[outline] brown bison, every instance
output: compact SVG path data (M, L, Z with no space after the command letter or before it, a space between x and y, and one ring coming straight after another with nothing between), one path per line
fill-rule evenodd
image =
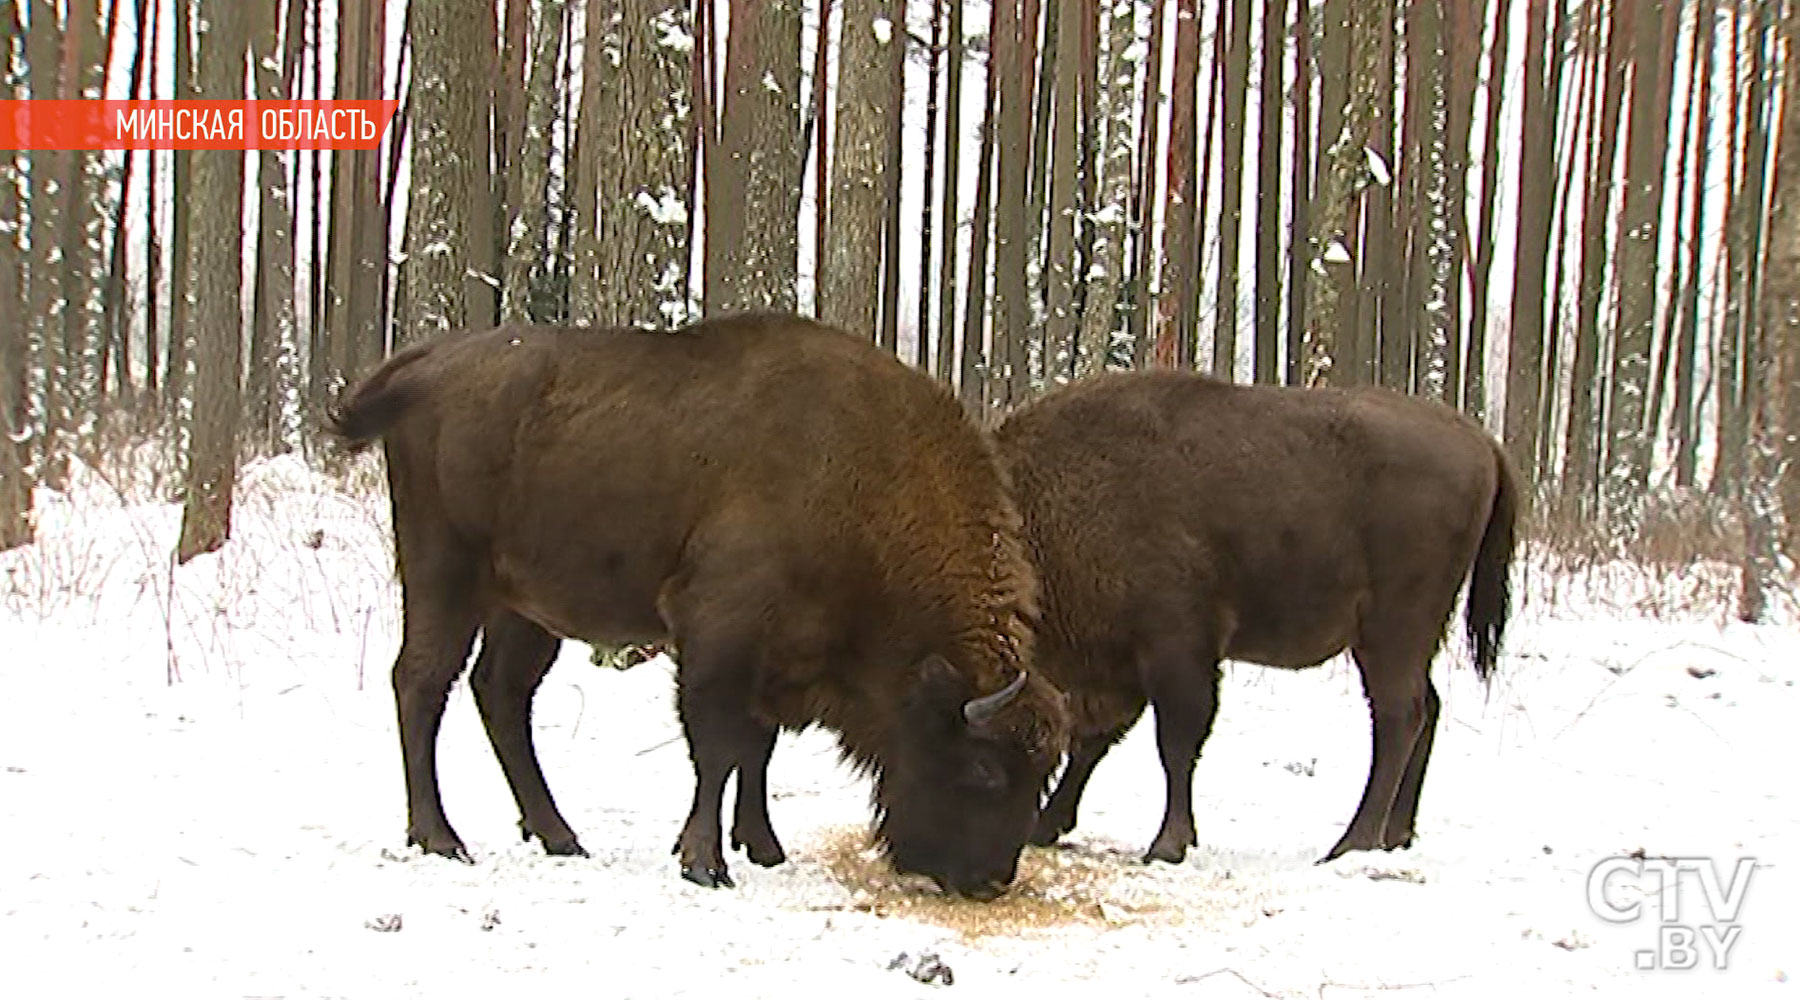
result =
M820 724L837 731L844 756L873 776L877 831L895 865L972 896L992 897L1010 883L1052 771L1067 746L1062 696L1027 672L1035 582L1017 539L1018 522L988 442L943 389L861 339L795 317L739 316L668 332L515 326L443 337L397 353L345 397L331 428L353 446L384 438L405 620L393 673L409 808L409 840L438 855L468 857L441 809L434 747L448 688L463 669L478 628L484 635L471 682L485 727L521 811L521 830L554 854L585 854L555 805L536 760L529 720L531 697L565 637L612 645L670 640L680 649L677 706L697 777L692 809L675 845L683 876L704 886L731 885L719 833L724 782L740 773L732 842L765 867L785 860L765 806L763 778L778 729Z
M1382 390L1318 390L1234 385L1187 372L1107 374L1056 392L1012 414L996 432L1001 461L1012 481L1041 588L1035 665L1070 698L1072 737L1068 767L1041 815L1033 841L1050 844L1074 827L1079 797L1096 764L1151 703L1166 782L1166 812L1145 858L1179 862L1196 839L1190 798L1193 765L1214 721L1221 658L1292 668L1313 667L1348 647L1359 666L1373 721L1373 757L1365 792L1350 825L1322 861L1355 850L1409 846L1440 704L1428 672L1465 576L1471 577L1465 622L1478 676L1489 678L1508 613L1508 579L1518 498L1514 473L1499 446L1475 422L1442 405Z

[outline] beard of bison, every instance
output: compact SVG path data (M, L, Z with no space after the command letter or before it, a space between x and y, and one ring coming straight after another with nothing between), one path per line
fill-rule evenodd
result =
M1056 721L1062 717L1061 695L1022 671L1001 690L986 694L970 691L967 679L940 656L932 655L918 666L918 683L907 695L897 717L903 738L895 741L875 774L874 801L877 832L896 870L931 877L941 889L979 900L996 899L1013 883L1020 854L1032 831L1056 760L1061 756Z

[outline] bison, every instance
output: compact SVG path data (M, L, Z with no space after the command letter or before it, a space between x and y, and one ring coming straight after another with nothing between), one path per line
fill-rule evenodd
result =
M1039 819L1033 842L1050 845L1074 827L1079 799L1097 762L1151 703L1166 784L1165 816L1143 859L1179 862L1196 841L1191 802L1192 768L1214 721L1221 658L1289 668L1312 667L1349 648L1360 671L1372 717L1373 757L1362 800L1347 829L1321 862L1354 850L1409 846L1440 705L1429 668L1467 576L1466 628L1478 677L1489 679L1509 610L1508 578L1519 498L1515 475L1499 445L1472 420L1442 405L1380 389L1348 390L1235 385L1196 374L1164 371L1107 374L1055 392L1011 414L996 431L997 447L1025 522L1025 540L1041 584L1035 665L1070 698L1072 734L1068 766Z
M1066 713L1060 693L1028 670L1036 582L1018 540L1019 523L989 443L945 390L864 340L795 317L748 315L707 321L673 332L518 325L450 334L398 352L346 395L329 425L351 448L384 439L404 622L393 670L412 842L435 854L468 859L439 802L434 747L447 692L482 632L471 684L489 738L521 812L521 832L553 854L586 854L555 805L536 758L529 719L532 696L565 637L609 645L668 641L680 649L676 704L696 776L692 808L675 844L683 877L707 887L733 885L721 848L720 813L726 777L740 773L731 843L768 867L786 858L766 813L763 776L778 730L820 724L836 731L843 755L872 777L876 832L897 869L927 875L949 890L989 899L1010 884L1052 772L1066 750Z

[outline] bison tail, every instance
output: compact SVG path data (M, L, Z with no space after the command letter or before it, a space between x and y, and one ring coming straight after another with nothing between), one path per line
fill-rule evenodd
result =
M409 347L393 355L371 374L345 393L330 410L325 421L326 431L343 441L351 450L359 450L384 434L420 395L423 379L412 366L429 353L431 344Z
M1493 447L1498 475L1493 504L1472 569L1465 611L1466 633L1473 653L1474 667L1482 682L1488 682L1497 662L1501 640L1510 612L1510 569L1516 542L1516 524L1519 513L1520 495L1517 475L1509 458L1497 443Z

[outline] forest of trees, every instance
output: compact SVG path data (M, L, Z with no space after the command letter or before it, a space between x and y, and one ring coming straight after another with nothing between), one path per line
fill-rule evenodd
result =
M443 328L517 320L667 327L739 308L795 309L868 336L943 381L983 419L1101 367L1184 366L1247 382L1389 386L1459 406L1498 434L1535 490L1534 522L1545 536L1626 542L1672 510L1727 530L1746 581L1739 614L1755 618L1799 539L1800 418L1800 98L1800 0L316 0L0 0L0 98L394 98L401 109L381 148L367 151L0 151L0 549L31 541L33 486L62 489L74 460L94 465L125 442L154 442L180 471L182 562L227 540L236 470L256 458L295 450L326 466L317 420L339 390L393 348Z

